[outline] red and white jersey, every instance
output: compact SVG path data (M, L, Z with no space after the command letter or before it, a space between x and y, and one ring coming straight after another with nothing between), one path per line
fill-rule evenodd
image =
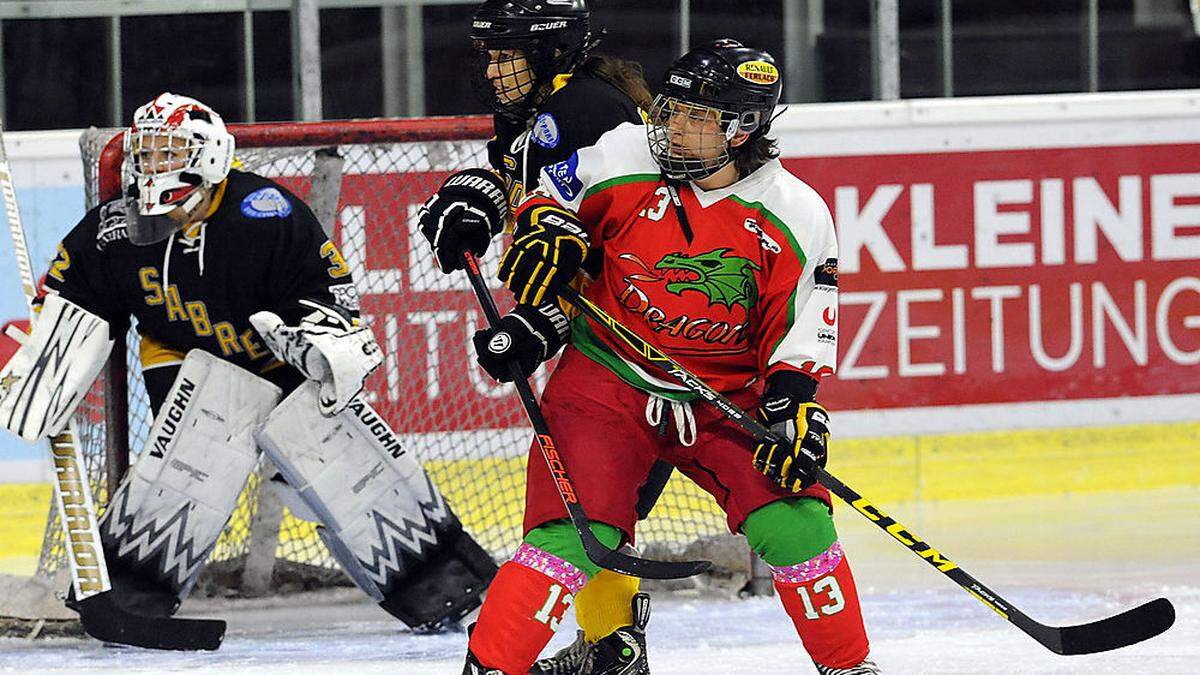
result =
M651 155L644 127L624 123L565 161L543 168L540 191L520 207L531 208L549 198L578 214L591 236L592 255L602 255L602 267L584 295L723 393L740 389L780 368L804 372L818 379L834 372L837 341L837 244L830 211L818 194L774 159L731 186L706 192L689 183L677 187L688 225L681 224L669 189ZM579 350L637 388L671 398L692 399L680 386L664 378L620 341L589 326L582 316L572 322L573 343Z

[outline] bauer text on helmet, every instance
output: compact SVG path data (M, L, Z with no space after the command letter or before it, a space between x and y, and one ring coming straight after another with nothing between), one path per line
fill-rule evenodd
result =
M590 12L586 0L487 0L480 5L474 14L470 36L474 42L481 61L475 81L481 96L498 114L522 121L534 110L550 88L556 75L570 72L583 62L595 44L590 26Z

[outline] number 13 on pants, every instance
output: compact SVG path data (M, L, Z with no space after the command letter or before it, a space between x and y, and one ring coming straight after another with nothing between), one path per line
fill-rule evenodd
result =
M566 591L564 587L554 583L550 587L545 601L541 608L534 614L534 619L546 625L553 631L557 631L561 621L567 610L573 604L574 596Z
M808 588L802 585L796 588L805 609L805 618L809 620L817 620L823 615L830 616L842 611L845 607L845 601L836 577L829 575L818 580L812 586L812 593L811 597ZM818 607L814 606L813 597L819 594L826 596L827 601Z

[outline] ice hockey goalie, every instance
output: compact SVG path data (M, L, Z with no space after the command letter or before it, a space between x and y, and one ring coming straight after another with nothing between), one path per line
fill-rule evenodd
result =
M145 383L155 417L137 461L111 499L99 527L115 595L126 610L147 616L170 616L190 592L264 446L293 489L294 505L318 519L322 538L356 584L386 610L412 627L428 627L454 621L474 609L497 567L465 531L418 461L398 443L396 434L358 393L383 359L370 329L360 323L352 270L304 202L272 180L231 168L235 141L216 112L195 99L164 93L138 109L124 137L123 194L89 211L62 241L42 285L42 309L23 345L0 373L0 425L31 441L59 432L99 372L112 343L136 319Z

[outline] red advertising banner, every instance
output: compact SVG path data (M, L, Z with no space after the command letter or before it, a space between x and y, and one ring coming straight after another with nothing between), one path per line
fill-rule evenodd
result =
M1200 145L1135 146L787 159L784 165L819 191L831 208L839 232L841 307L838 381L826 385L822 398L840 410L1191 393L1200 392L1200 203Z
M825 197L839 230L841 299L839 374L821 390L826 405L842 410L1115 397L1200 392L1200 150L1200 145L1133 146L785 159L785 165ZM366 293L361 305L389 359L369 384L375 404L410 433L526 426L523 414L507 388L497 386L474 363L469 338L484 322L464 278L438 274L415 228L415 208L446 174L433 172L347 175L342 190L336 237Z

